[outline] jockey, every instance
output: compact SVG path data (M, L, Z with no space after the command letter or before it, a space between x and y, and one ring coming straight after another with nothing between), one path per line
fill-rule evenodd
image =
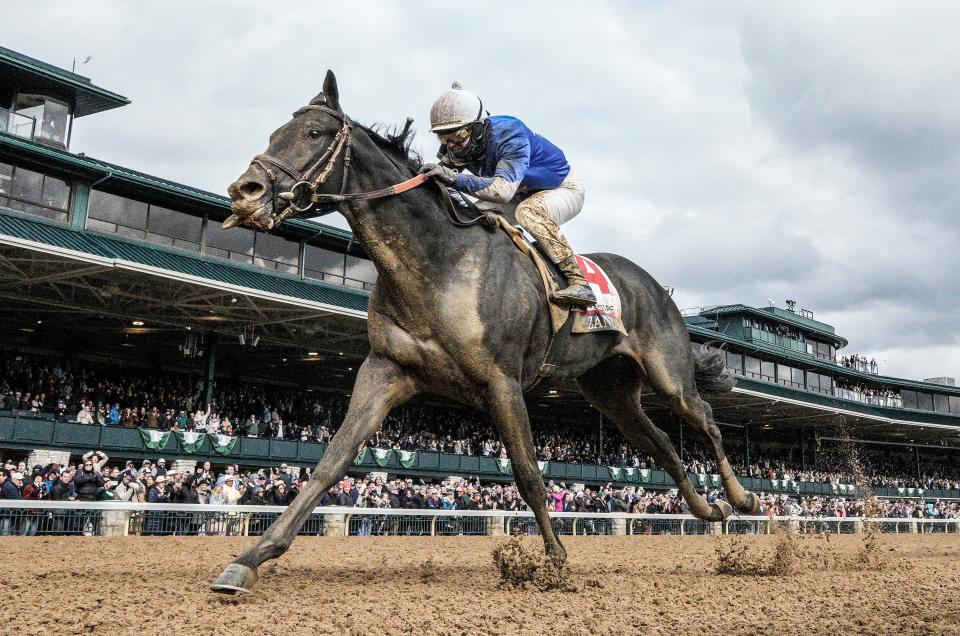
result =
M514 208L517 221L533 236L564 275L568 287L554 294L554 299L573 305L588 306L597 303L594 294L577 263L573 252L559 226L577 215L582 209L585 193L583 184L573 173L562 151L545 138L533 132L521 120L508 116L486 116L481 99L454 82L451 89L436 100L431 109L431 131L437 134L441 143L438 164L425 164L421 171L453 189L480 199L480 209Z

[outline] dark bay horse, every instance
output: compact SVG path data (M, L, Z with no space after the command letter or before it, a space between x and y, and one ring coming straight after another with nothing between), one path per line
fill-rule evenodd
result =
M544 286L529 258L516 249L504 231L491 232L478 225L459 227L449 218L440 190L430 184L387 198L339 203L337 207L377 268L378 280L369 300L368 332L371 352L360 368L345 419L302 492L254 546L238 557L210 587L226 593L249 589L257 580L257 566L284 553L324 492L345 474L362 445L378 430L389 411L419 393L433 393L475 407L488 415L507 448L518 490L535 515L548 553L558 564L567 556L548 517L546 489L538 469L523 391L534 384L552 335ZM720 433L701 394L729 390L733 385L718 351L691 346L688 331L673 300L647 272L621 256L600 253L587 255L607 272L621 295L626 336L611 332L565 335L552 380L576 379L585 397L616 424L631 443L647 452L671 475L694 516L719 522L733 511L727 502L708 503L693 487L668 436L644 414L640 401L642 385L648 385L701 436L714 455L729 502L744 514L758 511L759 499L740 485L724 454ZM328 71L322 92L271 135L268 147L228 189L234 214L245 225L268 230L285 217L288 203L305 212L310 208L308 195L374 191L416 176L419 160L409 158L405 134L388 138L353 122L341 109L335 77Z

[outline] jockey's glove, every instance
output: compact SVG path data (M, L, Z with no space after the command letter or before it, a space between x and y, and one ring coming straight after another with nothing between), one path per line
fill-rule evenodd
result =
M435 180L445 185L450 186L455 185L457 178L457 172L452 169L442 165L433 163L427 163L422 166L419 172L426 175Z

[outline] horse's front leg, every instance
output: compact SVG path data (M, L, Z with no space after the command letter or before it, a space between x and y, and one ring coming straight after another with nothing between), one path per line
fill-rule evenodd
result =
M254 546L235 559L210 586L213 590L228 593L247 590L257 582L257 567L267 560L279 557L288 549L295 536L328 488L345 475L359 450L372 434L376 432L391 409L405 402L416 393L415 382L394 363L384 358L371 354L360 368L344 423L335 434L307 484L290 505Z
M506 375L499 375L489 382L486 402L488 413L506 447L519 491L523 499L533 512L539 526L547 554L560 566L566 559L566 553L550 520L547 508L548 494L539 470L527 410L519 383Z

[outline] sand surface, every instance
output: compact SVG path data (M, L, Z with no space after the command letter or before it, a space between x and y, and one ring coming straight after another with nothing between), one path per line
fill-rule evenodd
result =
M716 537L567 537L573 592L502 589L490 553L504 538L299 538L275 566L262 566L260 583L251 594L226 597L207 591L207 583L254 539L218 537L142 537L112 538L48 537L0 539L5 588L0 621L5 634L218 634L267 636L278 634L554 634L756 634L777 633L960 634L960 535L884 536L875 552L881 567L857 565L856 555L863 547L863 539L851 536L803 540L815 558L795 573L779 576L723 576L715 574ZM750 537L745 545L750 555L774 551L776 537ZM522 545L539 549L539 538L530 537Z

